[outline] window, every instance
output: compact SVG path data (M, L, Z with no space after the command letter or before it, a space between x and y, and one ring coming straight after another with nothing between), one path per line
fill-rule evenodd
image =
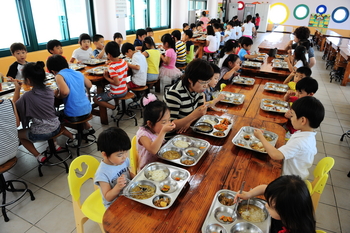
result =
M141 28L145 29L146 27L150 27L154 30L168 28L170 28L170 0L127 0L128 9L128 13L126 21L126 30L127 34L132 34L136 33L136 30Z
M80 34L83 33L93 34L94 30L92 27L92 0L77 0L73 1L63 0L32 0L28 1L18 0L8 0L5 7L1 9L0 19L3 22L0 26L0 30L10 36L3 37L0 42L0 56L8 56L11 54L9 50L10 45L15 42L21 42L26 45L28 51L33 51L45 49L47 41L54 39L60 40L63 45L76 44Z
M349 16L349 12L347 8L343 7L339 7L337 8L333 11L332 16L333 21L337 23L341 23L347 20Z
M287 6L285 4L281 3L275 3L270 6L270 12L269 23L272 24L282 24L286 22L289 17L289 10Z
M307 5L301 4L297 6L296 6L294 10L294 17L299 20L306 19L304 18L308 17L309 13L309 9Z

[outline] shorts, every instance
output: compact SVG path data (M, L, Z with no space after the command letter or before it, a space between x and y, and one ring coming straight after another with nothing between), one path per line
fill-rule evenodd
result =
M252 36L247 35L243 35L243 37L247 37L251 39L252 39Z
M27 136L28 140L32 142L33 143L41 141L46 141L52 137L56 135L60 132L60 125L57 129L50 133L44 134L34 134L29 130L27 130Z
M140 86L136 84L131 81L126 84L128 85L130 89L137 88L141 87Z
M56 116L57 114L61 123L78 122L84 120L90 116L90 113L80 116L72 117L68 117L70 116L65 115L64 110L64 109L56 113Z
M147 73L147 81L154 81L158 80L159 76L159 74L155 74Z
M208 49L208 47L204 47L203 51L204 49L204 52L209 53L215 53L215 51L213 52Z
M103 101L107 102L113 99L118 98L124 97L128 92L126 91L125 93L119 94L113 95L115 94L112 94L109 90L108 92L104 92L96 95L97 102L98 101Z

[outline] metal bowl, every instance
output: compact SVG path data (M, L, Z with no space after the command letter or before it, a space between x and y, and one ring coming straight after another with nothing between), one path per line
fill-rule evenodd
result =
M233 209L228 207L219 207L215 209L214 214L215 217L217 221L223 224L230 224L234 222L237 218L237 216ZM222 216L231 217L233 221L231 222L226 222L220 219Z
M143 180L139 181L132 183L129 187L127 192L130 197L138 199L140 199L136 197L138 196L136 195L139 194L132 191L135 187L142 185L146 185L150 186L155 189L154 190L153 194L149 198L153 196L155 194L156 190L156 185L151 182L146 180ZM137 196L134 196L135 195Z
M152 202L153 202L154 205L159 208L166 208L171 202L171 198L169 196L165 195L159 195L155 197L154 197ZM158 206L154 203L159 200L162 199L166 202L169 202L165 205L167 206Z
M180 148L176 147L167 147L162 149L158 152L159 154L159 155L165 159L170 160L179 159L177 158L172 158L174 159L167 158L163 156L165 152L171 151L175 151L179 153L180 156L178 157L181 158L182 154L182 150Z
M153 180L151 176L150 175L150 171L161 170L165 173L166 177L162 180L164 180L168 177L170 173L169 169L165 166L164 165L160 165L156 164L157 165L151 165L147 167L144 171L144 174L147 179ZM157 181L162 181L160 180L154 180Z
M265 153L266 151L267 150L263 147L261 148L260 146L259 149L254 149L252 146L255 144L257 144L261 142L257 140L255 140L253 141L248 145L252 148L250 149L252 149L256 151L262 152Z
M219 119L217 117L210 115L206 115L202 117L201 120L203 122L210 121L206 123L212 122L209 124L213 123L212 125L218 124L219 123Z
M209 133L213 131L213 125L210 124L206 122L199 122L195 124L194 127L196 131L204 132L205 133ZM208 129L204 129L204 127L206 128Z
M186 149L185 150L185 154L188 156L193 157L197 157L202 153L201 150L195 147L191 147Z
M217 232L225 233L227 232L221 225L217 224L211 224L207 226L206 229L205 233L219 233Z
M238 145L242 147L246 147L247 145L247 141L243 139L238 139L240 140L237 140L234 142L237 146Z
M253 205L257 207L262 210L265 216L264 220L262 221L265 221L269 215L267 210L265 206L262 202L257 199L250 199L249 201L249 205ZM243 207L247 206L248 202L247 200L243 200L240 204L239 203L238 210L242 207ZM252 221L246 220L246 221L250 222L254 222Z
M172 144L177 147L180 148L185 148L190 147L192 143L191 144L191 139L187 137L181 136L179 137L177 137L172 140ZM180 142L184 144L185 145L180 145Z
M253 134L254 133L254 129L252 127L248 126L244 126L242 130L244 130L242 131L248 134Z
M284 113L286 113L289 109L285 107L279 107L277 106L275 107L277 112Z
M263 231L259 228L253 224L246 222L241 222L236 224L231 228L230 232L233 233L263 233Z
M218 195L218 201L223 205L230 206L234 205L233 201L235 197L233 193L226 191L222 192ZM232 205L226 204L225 205L222 201L223 197L228 198L226 199L231 199L232 201Z
M171 193L175 192L178 188L178 185L176 181L169 179L165 180L161 182L160 181L159 188L160 190L165 193ZM171 188L167 191L162 190L164 186L165 185L166 185L170 187Z
M267 141L274 141L276 138L276 136L269 133L263 133L263 135Z
M208 144L207 142L201 141L194 141L193 143L193 147L199 148L201 150L205 150L207 148Z
M188 177L188 173L181 171L175 171L171 173L171 178L176 181L186 180Z
M196 161L197 160L192 157L186 156L187 157L182 157L180 160L181 164L185 165L186 166L192 166ZM187 164L184 162L187 162L191 164Z

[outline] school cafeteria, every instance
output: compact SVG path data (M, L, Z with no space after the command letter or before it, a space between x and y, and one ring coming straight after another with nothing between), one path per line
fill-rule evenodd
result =
M241 232L268 233L350 233L350 95L350 0L338 0L323 2L308 0L239 1L235 0L29 0L6 0L0 15L2 36L0 40L0 207L0 233L49 233L143 232L150 233L237 233Z

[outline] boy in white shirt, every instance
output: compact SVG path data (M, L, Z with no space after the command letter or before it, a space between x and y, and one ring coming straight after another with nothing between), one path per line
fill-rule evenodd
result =
M227 42L230 38L231 40L231 36L233 27L233 22L231 21L227 24L224 37L224 41Z
M325 112L324 107L320 101L314 97L310 96L305 96L295 101L292 106L290 111L291 115L291 122L294 128L299 131L294 133L286 144L278 149L271 145L265 138L261 130L254 130L254 134L261 142L269 155L272 159L279 160L284 159L282 175L298 175L303 179L307 179L309 174L308 170L313 164L314 157L317 153L316 140L316 134L315 129L319 127L324 118Z
M91 38L88 34L84 33L79 36L79 42L80 46L79 48L74 50L72 56L71 60L70 58L70 63L74 63L74 62L76 59L78 63L80 63L84 60L88 60L95 56L93 56L93 52L90 46L91 46Z
M213 27L214 29L215 35L217 42L217 50L219 50L222 37L220 31L219 32L220 28L220 24L218 23L214 23Z

